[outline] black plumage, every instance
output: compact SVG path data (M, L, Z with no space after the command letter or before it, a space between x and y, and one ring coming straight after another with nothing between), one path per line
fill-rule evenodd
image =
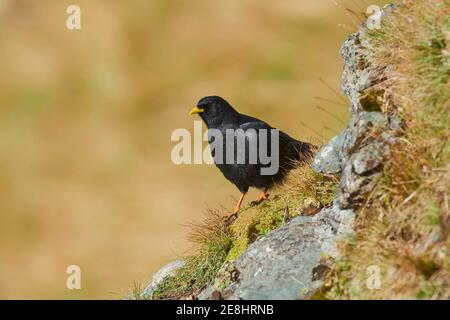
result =
M233 108L226 100L217 96L210 96L202 99L198 102L197 107L192 110L190 114L199 114L210 132L215 131L221 133L223 138L219 140L222 145L222 152L211 151L216 165L227 179L233 183L240 191L242 195L233 213L237 213L248 190L252 187L262 190L256 201L259 202L268 197L267 191L276 184L280 183L287 174L291 170L301 161L305 161L311 157L316 147L311 144L296 140L285 133L272 127L263 121L240 113ZM278 157L279 168L274 174L263 175L260 170L271 166L259 156L259 149L265 145L268 157L277 156L273 149L270 130L277 130L278 134L279 153ZM250 148L257 146L257 161L250 161ZM241 154L241 161L237 162L238 155L243 150L238 148L239 142L245 141L245 153ZM232 154L227 154L227 145L230 139L234 139L234 148L228 149ZM209 143L214 143L215 135L209 134ZM227 129L235 132L234 136L227 136ZM262 128L266 130L267 135L258 134ZM226 162L227 155L232 157L232 163ZM223 162L221 157L223 154Z

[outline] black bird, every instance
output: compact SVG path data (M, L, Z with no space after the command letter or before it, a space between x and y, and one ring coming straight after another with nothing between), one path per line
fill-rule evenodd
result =
M201 99L195 108L191 110L190 115L198 114L207 126L210 146L212 147L216 137L209 133L213 131L222 133L222 139L215 142L221 144L222 154L212 148L212 155L216 165L227 179L233 183L241 192L241 196L234 210L230 215L235 215L239 211L245 195L251 186L262 190L256 200L257 204L268 197L268 190L276 184L281 182L288 172L294 168L299 161L306 161L311 158L316 148L314 145L296 140L280 130L275 129L261 120L239 113L223 98L216 96L210 96ZM271 175L263 175L260 169L270 167L266 160L261 159L259 153L261 147L265 144L268 157L276 156L276 151L272 149L273 143L271 139L271 130L276 130L278 134L278 157L279 169ZM239 147L239 141L245 141L245 158L245 162L236 162L238 155L243 151ZM236 161L227 162L227 143L232 143L231 139L235 140L231 156ZM257 147L258 161L250 161L250 149ZM230 129L234 130L235 135L228 137L226 132ZM262 128L266 130L267 135L258 134Z

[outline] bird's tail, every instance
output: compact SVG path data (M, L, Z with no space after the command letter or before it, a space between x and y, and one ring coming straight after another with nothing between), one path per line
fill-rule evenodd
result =
M280 131L280 145L285 150L280 150L282 154L284 154L286 158L290 160L295 163L309 163L311 159L315 156L319 148L311 143L299 141L291 137L285 133Z
M295 148L297 152L297 160L300 162L304 163L308 162L316 155L319 148L317 146L310 143L305 142L297 141Z

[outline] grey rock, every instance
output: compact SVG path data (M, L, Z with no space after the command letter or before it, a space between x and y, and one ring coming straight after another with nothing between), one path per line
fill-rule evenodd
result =
M386 142L393 144L397 143L398 141L397 137L401 135L401 133L403 130L403 122L399 116L394 114L390 116L388 125L389 127L389 131L387 134L383 134L383 140L384 138Z
M343 164L342 173L340 183L336 197L336 202L342 209L353 208L357 208L361 206L369 193L373 190L381 174L384 164L390 157L390 144L386 140L394 135L389 126L387 120L384 115L378 112L368 112L362 111L354 115L354 116L345 132L340 157Z
M361 42L359 33L350 36L346 39L340 51L344 61L344 70L342 76L341 90L348 96L352 103L350 109L350 113L357 113L363 110L359 100L360 93L371 86L372 71L368 66L367 58L364 55L361 49Z
M345 131L341 150L340 155L341 160L345 163L348 159L350 155L354 153L357 149L359 144L366 138L367 138L371 131L384 127L386 123L384 116L378 112L360 112L354 115L353 116L348 127Z
M352 227L354 219L354 214L352 210L341 210L336 207L326 209L312 217L300 216L252 244L246 251L234 264L239 273L238 280L234 282L223 291L223 296L227 299L303 299L318 289L323 283L324 270L330 269L326 257L333 258L338 255L336 241L343 236L352 234Z
M159 284L163 282L167 277L172 276L173 276L176 271L181 268L185 265L185 261L181 260L177 260L167 264L154 274L150 283L144 290L143 295L148 298L152 298L152 296L154 292L157 288Z
M324 146L316 156L312 164L312 168L317 172L321 173L332 174L341 172L342 160L340 156L344 140L345 135L345 131L344 131L331 140L328 144Z
M216 285L209 285L204 289L202 291L197 297L198 300L210 300L213 293L213 292L217 290L218 289L214 286Z
M339 188L335 199L336 203L339 207L344 209L353 208L359 208L363 203L366 199L367 195L374 189L378 180L381 176L381 172L375 172L368 176L363 176L357 175L354 171L353 164L350 160L346 165L344 169L342 174Z
M382 112L372 111L365 111L361 102L365 96L367 101L367 93L371 93L374 97L370 97L368 106L371 106L379 94L371 87L379 77L379 69L375 66L370 64L371 54L367 43L364 43L364 36L368 27L364 24L357 33L347 38L341 49L341 54L344 60L344 69L342 79L342 90L350 100L351 105L350 109L351 119L347 128L337 137L339 141L339 153L336 157L336 142L331 142L335 147L333 151L333 157L339 159L341 176L340 184L334 201L336 205L343 209L357 209L362 205L379 180L384 165L391 155L390 146L398 141L396 137L401 129L402 124L400 119L394 115L387 117ZM391 5L384 7L383 17L395 7ZM319 152L317 160L324 163ZM314 169L323 169L315 165Z
M359 175L363 175L374 170L383 166L384 162L389 158L391 154L389 145L379 141L376 141L364 147L357 153L353 156L352 160L354 172Z
M360 112L352 118L348 127L324 146L316 156L312 164L314 170L320 173L333 174L341 172L350 155L354 150L358 143L366 137L367 137L370 131L386 125L386 120L381 112Z

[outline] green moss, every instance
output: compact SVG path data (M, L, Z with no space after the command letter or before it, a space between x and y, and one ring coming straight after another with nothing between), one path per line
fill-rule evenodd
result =
M259 222L255 226L258 236L262 236L277 228L283 224L284 218L284 214L285 212L289 213L288 218L291 218L290 213L291 211L297 209L292 207L293 206L286 201L283 205L283 200L279 199L271 203L264 203L261 205L260 212L262 213L259 218Z
M439 225L440 221L440 218L442 210L441 207L434 203L432 199L430 199L428 204L424 212L424 222L431 226L435 226Z
M384 92L383 90L373 90L366 93L362 98L361 96L360 102L363 109L364 110L370 112L380 112L381 110L382 100Z
M245 250L248 247L249 243L249 237L246 235L240 235L233 241L231 249L228 254L226 260L228 261L232 261L237 259Z
M248 246L262 236L281 226L286 219L290 219L298 215L298 210L304 198L300 195L288 194L290 195L277 196L269 201L265 201L256 206L251 206L242 212L240 218L230 227L234 238L231 249L227 257L228 262L236 259L245 251Z
M417 293L416 298L420 300L429 300L433 296L436 291L436 286L433 286L435 285L429 283L425 283L420 291Z
M331 205L334 199L337 190L338 184L336 181L331 180L321 177L321 180L317 182L315 199L321 204L326 207Z
M266 215L262 217L261 221L257 224L256 229L258 233L259 237L267 234L271 231L277 228L282 225L283 221L283 209L278 210L280 211L271 211Z

